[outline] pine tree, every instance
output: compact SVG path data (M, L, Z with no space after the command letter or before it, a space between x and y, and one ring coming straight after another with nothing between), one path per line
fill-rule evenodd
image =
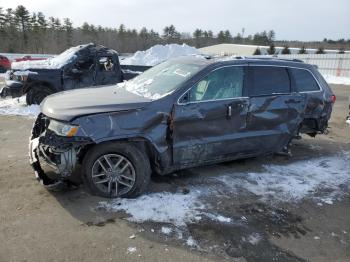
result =
M301 54L307 54L307 50L306 50L305 46L302 46L298 53Z
M281 53L284 54L291 54L289 47L287 45L285 46L284 47Z
M229 30L226 30L224 33L225 41L228 43L232 42L232 36Z
M270 44L269 49L267 51L269 55L273 55L277 52L276 51L274 44L272 44L274 43Z
M274 30L270 30L267 34L267 38L270 44L271 43L275 40L275 38L276 34L275 34Z
M220 31L217 36L217 41L220 45L221 44L226 42L226 39L224 31Z
M25 47L27 47L28 43L28 32L30 21L30 17L29 12L24 6L20 5L16 8L16 9L14 13L15 15L15 20L17 25L22 33L24 44Z
M171 26L166 26L163 30L163 35L162 37L167 40L170 41L171 41L175 40L180 39L180 34L176 29L174 25L169 25Z
M261 51L259 47L257 47L253 54L254 55L261 55Z
M63 29L65 33L65 36L66 48L72 46L73 40L73 25L70 19L68 18L64 18L63 23Z
M317 49L316 54L325 54L324 48L321 46Z
M201 29L196 29L193 34L193 38L194 38L195 45L197 48L200 47L201 43L201 38L204 37L205 37L205 33L207 34L206 32L204 33Z

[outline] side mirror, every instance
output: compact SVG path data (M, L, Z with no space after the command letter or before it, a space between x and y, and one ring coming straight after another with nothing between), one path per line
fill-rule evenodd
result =
M180 98L179 103L182 104L188 104L190 101L190 92L187 92Z

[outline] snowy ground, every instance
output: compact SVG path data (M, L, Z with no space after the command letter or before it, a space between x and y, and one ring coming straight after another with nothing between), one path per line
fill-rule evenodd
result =
M28 106L26 103L26 99L25 96L23 96L19 98L12 98L0 99L0 115L15 115L32 117L36 117L40 112L40 106L38 105L32 105Z
M324 77L327 82L327 83L332 84L349 85L350 85L350 77L344 77L328 75L324 75Z
M261 171L250 172L248 167L244 172L237 172L235 167L223 167L215 166L197 169L196 173L200 173L200 177L185 179L184 183L190 185L185 192L180 188L175 192L157 192L142 196L136 199L120 199L101 202L99 206L109 211L125 211L129 216L128 220L136 223L147 222L167 223L172 230L161 230L166 236L170 231L186 233L186 225L208 219L225 224L246 223L246 218L229 217L218 208L218 203L224 201L227 197L236 198L240 195L253 196L259 201L271 205L278 205L285 202L296 204L306 199L311 200L318 206L329 205L341 200L350 185L350 152L341 152L337 156L316 158L315 159L298 161L288 164L279 164L263 165ZM209 174L218 173L214 177Z

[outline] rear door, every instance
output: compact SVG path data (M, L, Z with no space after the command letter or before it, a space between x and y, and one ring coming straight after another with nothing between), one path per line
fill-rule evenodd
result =
M291 79L286 67L258 65L250 65L249 68L248 94L250 102L247 118L247 130L251 141L251 145L259 152L280 151L290 141L292 137L296 135L303 117L305 106L305 96L296 92L292 92L291 87Z
M174 107L173 126L173 159L175 164L184 165L188 163L198 163L225 158L243 149L239 145L246 128L246 121L249 99L243 96L246 76L246 66L228 66L220 68L214 70L201 80L194 85L191 89L182 96Z

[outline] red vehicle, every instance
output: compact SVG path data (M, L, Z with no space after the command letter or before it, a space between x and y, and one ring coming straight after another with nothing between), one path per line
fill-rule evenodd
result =
M7 57L0 55L0 73L3 73L10 69L11 69L11 63L9 59Z
M29 55L25 55L27 56L24 56L20 58L17 58L16 57L15 62L27 61L40 60L44 60L47 58L38 58L40 57L34 58Z

